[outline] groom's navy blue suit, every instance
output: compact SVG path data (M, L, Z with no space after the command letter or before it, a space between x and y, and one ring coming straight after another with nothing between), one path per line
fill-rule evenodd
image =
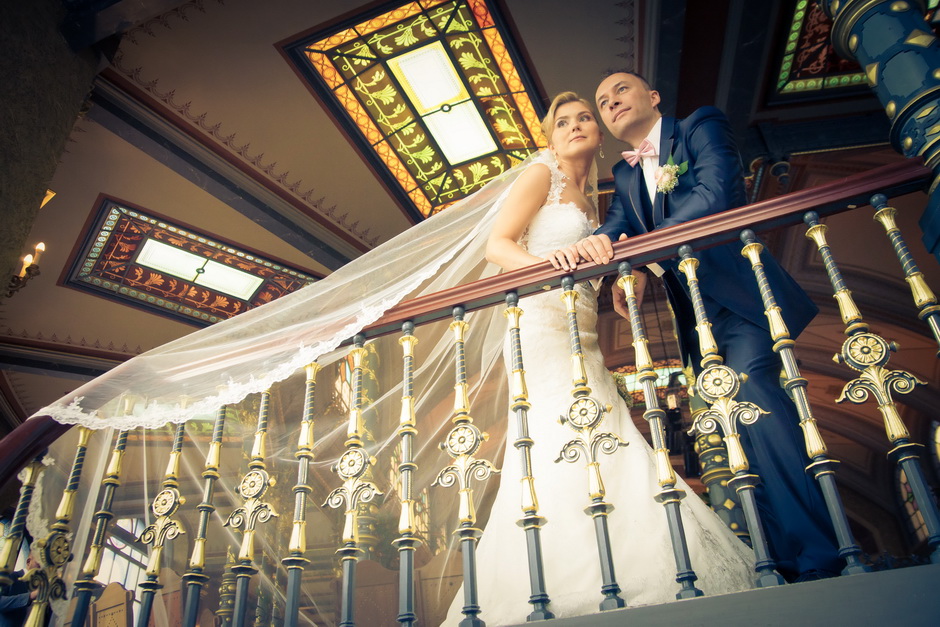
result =
M789 580L814 570L838 572L841 566L825 505L815 481L803 471L808 462L795 408L780 384L781 361L774 352L759 291L749 262L740 254L741 246L734 243L697 251L700 262L697 272L706 310L725 364L748 377L736 399L751 401L770 413L743 430L742 439L752 470L763 479L757 493L762 518L779 571ZM652 204L640 166L632 167L623 160L614 167L615 194L603 226L597 231L616 241L623 232L632 237L746 204L741 162L726 118L718 109L703 106L686 119L662 118L659 164L664 165L671 154L676 165L688 162L688 170L678 178L678 186L668 194L657 193ZM802 289L767 253L761 256L776 299L792 337L796 337L819 311ZM677 320L681 346L698 373L700 369L695 320L684 277L679 271L676 259L660 264L667 270L663 277Z

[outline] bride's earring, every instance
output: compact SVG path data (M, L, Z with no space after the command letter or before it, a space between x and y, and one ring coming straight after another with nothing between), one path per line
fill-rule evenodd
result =
M599 144L599 157L602 159L606 158L605 157L602 144Z

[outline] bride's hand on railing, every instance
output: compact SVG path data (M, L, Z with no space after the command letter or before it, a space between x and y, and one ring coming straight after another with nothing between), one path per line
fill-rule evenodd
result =
M544 257L545 260L549 261L556 270L564 270L568 271L576 269L580 258L578 250L574 244L570 246L553 251Z

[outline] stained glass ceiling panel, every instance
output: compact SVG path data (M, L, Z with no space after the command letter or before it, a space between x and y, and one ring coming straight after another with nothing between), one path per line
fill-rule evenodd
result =
M475 191L545 144L539 127L540 99L513 46L500 14L484 0L423 0L385 4L366 16L325 28L282 45L284 50L368 161L373 165L408 212L417 219L428 217Z
M798 0L795 5L780 60L780 66L775 85L775 95L779 97L781 102L793 98L824 98L840 94L853 93L859 90L867 92L868 78L857 62L840 58L831 44L832 21L815 0ZM929 0L927 19L931 19L938 6L938 0Z
M226 319L302 288L320 278L217 238L171 221L155 213L135 208L115 199L101 198L97 212L84 233L82 243L69 262L65 281L67 285L189 323L207 325Z

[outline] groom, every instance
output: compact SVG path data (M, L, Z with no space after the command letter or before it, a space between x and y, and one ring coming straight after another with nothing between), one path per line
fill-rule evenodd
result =
M804 472L807 460L795 407L780 384L781 361L774 351L757 284L748 261L740 253L740 245L728 244L697 252L701 263L697 273L706 311L725 365L748 375L737 398L753 402L769 413L743 430L742 441L752 469L763 480L756 493L770 547L780 572L788 581L816 579L837 574L841 566L825 504L816 482ZM746 204L741 162L726 117L714 107L702 107L683 120L662 116L658 109L660 96L642 76L627 72L613 74L601 82L595 96L600 116L612 135L632 147L614 167L615 194L603 226L577 245L581 257L605 263L612 257L611 241L646 233ZM686 283L675 259L649 269L662 277L674 311L683 352L700 373L694 314ZM819 311L802 289L769 255L762 255L765 270L792 337L796 337ZM656 174L669 158L683 170L673 189L664 194ZM622 314L622 290L613 297Z

